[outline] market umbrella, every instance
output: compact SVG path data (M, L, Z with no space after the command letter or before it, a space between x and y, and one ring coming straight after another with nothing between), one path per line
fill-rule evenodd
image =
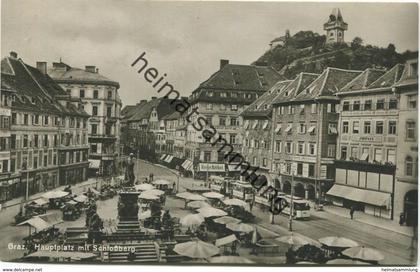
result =
M276 238L275 240L280 242L288 244L294 246L300 246L308 244L313 244L311 243L313 242L308 239L301 236L293 235L293 233L290 235L288 235Z
M188 207L196 209L207 207L211 207L211 205L206 202L202 201L192 201L188 203L187 206Z
M255 263L255 262L244 257L240 256L217 256L209 259L209 262L212 263L217 263L234 264L250 264Z
M141 184L135 185L135 189L141 191L146 191L155 189L153 185L147 183L143 183Z
M238 206L246 208L249 208L249 204L244 201L240 200L241 199L237 199L231 198L233 199L227 199L222 202L226 205L233 206Z
M216 208L210 207L205 207L197 210L202 216L206 218L209 217L216 217L225 216L228 214L224 211Z
M151 217L151 210L146 210L148 211L141 212L139 215L139 219L142 220L146 219ZM164 211L165 210L161 210L161 216L163 215Z
M329 237L324 237L319 239L318 241L322 244L328 246L328 247L345 248L355 247L358 246L358 243L350 239L343 237L331 236L327 236Z
M222 217L221 217L213 219L214 222L221 224L226 224L224 225L231 223L240 223L241 221L242 220L232 217L228 216L224 216Z
M139 214L139 219L142 220L146 219L151 217L151 211L149 210L142 212Z
M73 198L74 201L82 203L86 202L88 199L88 197L87 196L82 194L83 195L79 195Z
M227 228L233 231L237 232L241 232L248 233L254 230L254 227L251 225L243 223L230 223L226 225Z
M68 195L69 193L70 192L61 191L57 190L59 191L51 191L46 193L41 196L44 198L49 199L60 198Z
M207 193L203 193L202 195L207 198L220 199L224 198L225 196L222 194L215 192L205 192Z
M194 240L196 241L191 241L183 243L176 244L173 250L180 255L185 256L196 259L204 259L219 254L219 248L212 244L204 242L200 240Z
M186 199L186 197L190 196L192 194L188 192L180 192L182 193L178 193L174 196L181 198Z
M161 190L156 189L153 189L149 190L143 191L148 194L152 194L158 196L165 194L165 192Z
M49 203L50 202L46 199L41 197L41 198L36 199L31 202L35 203L37 205L41 206Z
M342 253L342 254L351 258L356 259L368 261L379 261L385 258L384 257L379 251L378 251L374 249L365 247L363 246L357 246L346 249Z
M169 185L173 184L173 182L161 179L159 180L153 181L152 184L159 185Z
M181 225L186 226L195 226L199 225L204 222L204 218L202 215L198 214L189 214L180 219L180 223Z
M196 194L192 194L188 195L184 198L187 200L199 201L203 201L207 199L206 198L200 195Z
M315 265L313 264L317 265L318 263L306 261L299 261L301 262L297 262L294 264L303 265Z
M368 263L356 260L348 259L332 259L334 260L327 261L326 264L337 265L371 265Z
M149 193L146 192L148 191L145 191L143 192L139 195L140 200L141 199L148 200L158 200L159 198L159 196Z

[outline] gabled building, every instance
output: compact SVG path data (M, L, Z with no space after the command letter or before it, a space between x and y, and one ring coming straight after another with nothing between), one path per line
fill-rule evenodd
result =
M398 110L399 106L398 99L393 90L394 84L400 79L404 66L398 64L388 71L367 69L343 88L337 94L341 101L340 106L339 133L336 167L335 184L327 193L335 204L349 208L352 206L371 215L387 218L392 218L393 197L394 193L397 146L397 141L399 137L398 124Z
M417 225L418 203L418 111L418 59L408 60L405 65L404 70L400 79L394 86L394 90L396 95L399 99L398 123L397 128L398 133L397 142L397 162L394 204L394 220L399 218L399 214L403 215L405 225L410 226Z
M337 109L339 101L335 94L349 82L361 73L360 71L353 71L334 68L328 68L319 76L302 73L281 93L279 98L275 100L273 105L274 151L273 161L275 166L273 170L278 171L280 180L280 185L283 192L290 194L292 189L295 196L318 200L332 185L335 177L334 164L337 133L338 114Z
M52 67L48 68L46 62L39 63L58 84L74 99L81 99L83 108L90 116L88 123L88 137L90 148L89 157L91 164L91 174L111 175L118 173L120 158L120 117L122 103L118 93L119 83L101 75L96 67L91 65L87 66L83 69L72 67L60 61L52 63Z
M11 99L9 106L11 110L10 131L10 161L8 168L10 173L20 175L21 179L13 178L7 182L3 181L1 188L1 196L5 196L5 200L25 194L27 183L29 195L63 185L72 184L86 180L88 164L87 120L89 116L81 107L81 100L73 99L47 75L45 67L42 63L37 63L37 68L31 66L18 59L16 53L11 52L10 56L3 59L1 63L1 89L8 91Z
M152 97L151 101L142 102L137 105L135 109L131 112L130 117L124 118L123 122L126 123L128 132L127 135L127 142L125 142L124 150L128 153L132 153L139 156L139 157L153 161L157 161L160 156L165 153L165 136L165 123L162 117L174 112L174 104L171 104L171 99Z
M272 101L285 89L286 89L291 80L284 80L276 83L271 88L255 101L248 106L240 114L241 123L243 123L241 129L242 147L241 154L250 165L258 169L254 174L261 175L268 178L272 163Z
M195 89L190 97L191 108L197 110L201 116L205 117L207 125L212 125L217 132L215 139L221 138L232 147L233 150L220 150L224 143L213 145L205 141L202 136L202 132L196 130L190 125L187 126L186 138L186 148L185 153L188 158L195 163L198 174L208 175L212 172L225 173L225 155L237 153L241 151L241 142L240 133L242 124L237 115L247 106L263 95L266 91L283 77L270 67L249 65L241 65L231 64L226 60L221 60L220 69L202 83Z

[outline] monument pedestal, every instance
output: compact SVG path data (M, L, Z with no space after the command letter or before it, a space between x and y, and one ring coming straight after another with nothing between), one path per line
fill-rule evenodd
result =
M132 188L125 188L125 190L119 193L118 212L118 217L119 221L117 225L117 230L128 230L139 231L140 227L138 216L139 207L138 202L138 196L140 193L136 191Z

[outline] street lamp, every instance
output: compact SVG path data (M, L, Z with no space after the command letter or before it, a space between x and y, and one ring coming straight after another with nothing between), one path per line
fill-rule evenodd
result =
M25 171L26 171L26 185L25 196L24 200L21 205L22 216L26 214L26 209L25 211L24 205L27 201L29 196L29 190L28 192L29 182L29 178L28 163L26 157L22 163L22 172Z
M294 195L294 172L292 168L292 172L291 189L291 196L290 207L289 224L289 231L293 231L292 226L293 221L294 205L293 201Z

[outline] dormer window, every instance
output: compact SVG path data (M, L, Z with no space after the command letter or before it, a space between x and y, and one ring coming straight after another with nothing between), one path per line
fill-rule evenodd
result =
M212 91L208 91L207 94L208 97L213 97L213 92Z
M31 98L31 103L34 104L36 103L36 98L34 97Z

